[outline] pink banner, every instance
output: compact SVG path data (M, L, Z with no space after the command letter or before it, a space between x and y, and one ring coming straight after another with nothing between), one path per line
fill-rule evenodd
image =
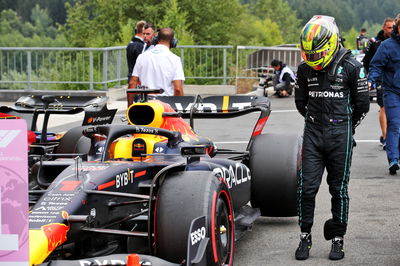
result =
M0 120L0 215L0 264L20 262L24 262L28 263L29 259L28 240L28 183L27 126L25 120L17 119Z

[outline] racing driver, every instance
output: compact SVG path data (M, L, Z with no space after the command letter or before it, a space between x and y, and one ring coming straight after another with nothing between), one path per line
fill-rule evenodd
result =
M299 224L301 229L300 243L295 253L296 260L306 260L309 256L309 251L312 245L311 230L313 223L315 200L325 167L327 171L327 181L331 198L331 204L332 218L326 221L324 227L324 235L326 240L332 240L332 244L328 259L337 260L344 258L343 239L346 232L348 217L349 199L347 190L349 179L353 145L353 135L357 126L369 110L369 97L366 74L362 65L350 56L351 52L340 45L339 31L333 17L317 15L313 17L304 27L300 36L302 57L304 61L298 66L297 79L295 90L295 103L300 114L305 117L302 157L298 187L298 204Z

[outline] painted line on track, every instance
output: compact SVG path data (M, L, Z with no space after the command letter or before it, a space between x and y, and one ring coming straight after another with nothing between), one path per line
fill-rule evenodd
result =
M246 144L249 142L247 141L216 141L213 143L218 144ZM358 139L354 140L358 143L379 143L379 140L362 140L364 139L356 140Z
M272 113L284 113L295 112L299 112L295 109L291 109L289 110L271 110Z

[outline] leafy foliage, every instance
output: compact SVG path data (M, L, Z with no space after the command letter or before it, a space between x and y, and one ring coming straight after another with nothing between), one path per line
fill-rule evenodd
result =
M385 17L395 17L400 11L400 1L396 0L365 0L361 1L357 0L337 0L331 1L309 0L286 0L292 9L296 10L298 16L304 25L312 16L317 14L334 16L336 19L339 26L342 31L347 31L354 27L357 29L361 28L366 21L371 25L376 24L382 24Z
M49 17L46 10L40 9L37 5L32 13L33 23L27 22L22 22L15 12L11 10L3 10L0 14L0 47L19 47L42 46L65 46L65 40L63 35L57 35L57 30L51 25L52 21Z
M160 27L168 27L173 28L175 32L175 36L179 41L179 45L194 45L193 34L189 31L188 16L188 12L183 11L179 8L177 0L170 0L165 2L165 6L166 12L163 19L160 23Z

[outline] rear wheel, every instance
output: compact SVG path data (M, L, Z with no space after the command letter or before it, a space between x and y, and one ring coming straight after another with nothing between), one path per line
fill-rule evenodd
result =
M250 157L249 166L252 176L252 187L251 202L252 206L260 208L262 216L284 217L297 216L297 184L300 159L301 137L296 135L266 134L257 136L250 149Z
M174 173L167 177L161 186L158 194L155 215L155 235L156 255L168 261L176 263L181 263L186 259L190 226L193 219L197 218L201 216L206 216L207 232L206 236L210 239L201 265L233 265L234 237L234 228L233 213L229 191L224 181L211 172L203 171L193 171L189 172L184 172Z

